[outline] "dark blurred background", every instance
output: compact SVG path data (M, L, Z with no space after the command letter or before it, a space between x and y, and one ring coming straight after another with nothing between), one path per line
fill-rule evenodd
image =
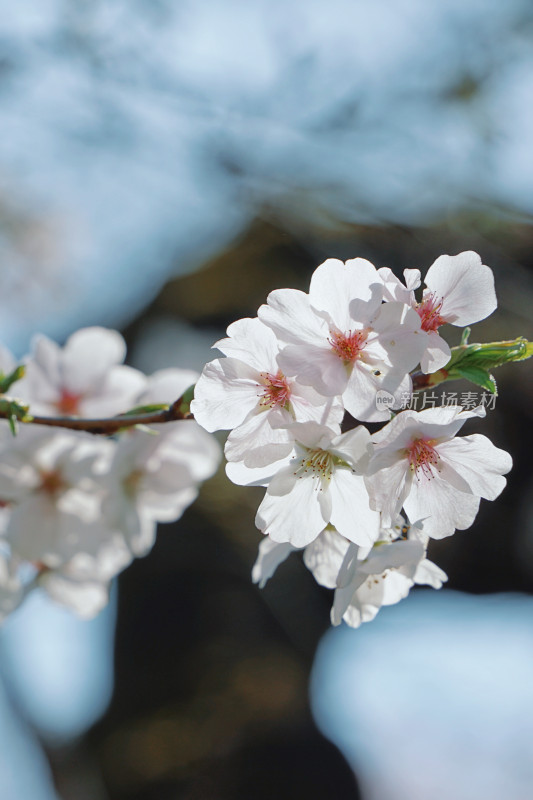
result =
M533 9L528 0L442 0L388 0L372 4L350 0L273 2L138 0L0 0L0 339L21 356L37 330L63 340L79 326L97 324L120 328L128 340L130 363L149 373L168 365L200 369L214 355L209 348L235 318L253 316L271 288L307 288L312 270L327 257L366 257L379 267L427 269L438 255L475 249L494 270L500 309L473 329L472 342L533 336L533 157ZM530 598L533 588L532 427L533 387L531 361L499 369L496 408L464 430L483 432L515 459L508 487L496 503L484 502L472 529L431 545L429 554L450 576L437 601L424 589L358 631L340 630L326 636L311 687L319 726L342 748L343 755L319 733L310 712L309 679L318 643L328 629L331 594L319 588L295 555L261 592L249 579L259 540L253 519L262 491L232 486L221 469L177 524L162 526L154 551L121 574L114 603L96 622L78 623L44 604L32 601L8 622L1 637L5 731L0 777L1 800L178 800L317 799L428 800L502 797L525 800L533 795L532 751L515 743L531 741L533 701L527 676L533 662ZM441 672L417 654L443 625L449 633L429 643ZM338 695L330 661L354 676ZM521 593L479 599L458 594ZM446 717L442 698L459 709ZM452 328L445 333L454 345L460 333ZM478 704L469 709L467 699L479 691ZM430 736L432 760L421 745ZM475 387L459 384L448 388L461 392Z

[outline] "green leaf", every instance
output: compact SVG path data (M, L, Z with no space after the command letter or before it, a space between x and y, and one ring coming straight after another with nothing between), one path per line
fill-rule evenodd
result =
M480 367L472 366L465 366L454 369L455 377L460 377L466 379L492 393L493 394L497 394L497 387L493 376L488 372Z
M453 380L460 377L464 378L496 394L496 385L491 370L510 362L523 360L533 356L533 345L523 338L520 337L514 340L486 343L465 344L452 348L452 354L450 360L443 370L447 373L446 380Z
M151 405L137 406L121 414L120 416L134 416L143 414L147 414L156 413L160 411L168 410L169 406L168 404L153 404Z

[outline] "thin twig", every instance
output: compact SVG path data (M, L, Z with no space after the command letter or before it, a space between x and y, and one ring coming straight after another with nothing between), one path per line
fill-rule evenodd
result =
M91 419L71 417L51 417L31 415L26 419L19 420L24 424L36 424L84 431L94 434L111 435L122 429L141 425L158 424L187 419L192 419L192 414L181 411L182 398L180 398L166 409L151 413L132 415L121 415L109 418L103 418ZM9 418L9 413L0 411L0 418Z

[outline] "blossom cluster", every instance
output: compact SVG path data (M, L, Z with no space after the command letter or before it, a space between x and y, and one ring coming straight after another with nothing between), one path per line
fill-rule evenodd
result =
M308 293L293 289L273 290L255 318L240 319L229 326L226 337L214 345L224 356L207 364L196 386L191 409L197 422L208 431L230 430L225 447L227 477L237 484L267 487L255 523L264 536L253 571L253 580L263 586L290 552L303 549L305 563L320 584L335 590L331 618L334 625L344 619L351 627L373 618L381 607L401 600L415 583L440 587L447 576L427 558L428 543L471 526L482 498L493 500L502 491L512 458L483 435L457 436L465 421L485 415L485 407L434 406L418 411L404 407L413 390L411 373L419 366L425 376L440 370L450 361L451 349L439 331L446 324L464 327L487 317L497 306L493 274L475 252L439 257L425 274L425 288L418 300L415 293L422 283L419 269L404 270L404 284L387 268L378 269L361 257L345 262L328 258L312 275ZM361 423L386 423L374 433Z
M85 617L92 617L107 603L110 580L136 557L148 553L154 544L157 522L176 521L197 496L199 484L214 473L222 456L217 442L191 418L153 426L149 429L125 428L112 438L93 435L84 431L34 424L21 426L14 437L5 421L0 428L0 618L16 608L31 589L40 586L55 600ZM134 407L173 403L199 376L190 370L165 369L148 376L123 364L126 346L121 335L111 330L95 327L77 330L62 348L43 335L33 341L32 351L25 359L25 376L15 384L16 394L30 405L31 413L56 417L107 417L121 414ZM16 364L8 350L0 350L0 373L8 375Z

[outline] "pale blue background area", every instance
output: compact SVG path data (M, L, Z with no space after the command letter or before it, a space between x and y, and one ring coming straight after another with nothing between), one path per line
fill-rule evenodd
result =
M35 216L35 248L0 235L0 340L16 348L24 347L35 328L59 337L84 324L123 325L154 297L168 277L194 269L240 233L261 212L281 215L285 226L328 225L328 219L419 224L466 207L503 206L519 216L533 212L533 161L529 150L533 134L533 8L527 0L444 0L382 0L378 3L331 0L326 9L320 0L263 1L247 4L237 0L131 2L127 0L80 2L76 0L0 0L0 127L0 199L7 204L7 218L20 212Z
M364 800L478 800L527 800L533 796L533 598L521 595L472 596L450 591L418 590L398 605L382 610L374 621L355 630L344 627L333 629L323 638L315 662L311 691L313 710L320 729L338 745L362 783Z
M24 716L46 741L54 745L62 745L83 734L105 711L111 697L113 682L113 642L116 605L116 597L113 591L110 603L94 620L82 621L68 610L51 602L44 593L37 591L31 593L23 606L7 619L0 632L0 670Z

